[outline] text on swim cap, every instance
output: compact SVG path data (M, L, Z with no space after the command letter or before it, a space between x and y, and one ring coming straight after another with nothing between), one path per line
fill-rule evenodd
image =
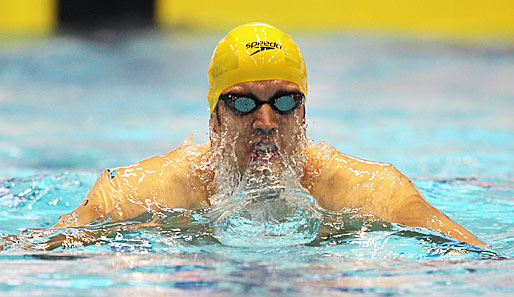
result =
M255 42L247 43L246 45L246 49L253 49L257 48L257 51L256 51L249 55L253 55L259 52L266 50L276 49L280 49L282 48L281 44L277 42L263 41L253 41Z

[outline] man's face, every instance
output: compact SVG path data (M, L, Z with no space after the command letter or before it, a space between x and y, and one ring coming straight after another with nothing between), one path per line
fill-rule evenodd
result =
M246 115L236 115L224 101L220 100L217 107L219 109L211 114L211 140L214 150L220 150L222 158L232 159L229 164L237 167L240 173L244 173L250 163L261 164L283 162L288 162L291 156L302 154L305 141L305 100L289 114L282 114L275 110L268 104L263 104L251 113ZM234 85L224 90L221 95L243 95L263 101L268 101L282 95L302 93L300 87L294 83L280 80L267 80L246 82Z

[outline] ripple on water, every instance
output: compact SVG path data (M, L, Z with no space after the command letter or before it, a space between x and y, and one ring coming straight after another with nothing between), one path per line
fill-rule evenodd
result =
M227 247L259 249L263 252L280 247L292 246L289 250L300 249L304 254L307 250L333 256L365 258L385 257L404 258L466 258L470 259L497 258L506 256L494 250L472 247L423 228L413 228L392 224L350 212L344 213L329 213L319 209L308 194L297 190L283 189L263 199L249 203L249 199L235 199L238 203L230 206L231 211L216 209L189 210L179 209L163 211L155 227L142 227L138 225L156 218L148 214L127 222L111 223L83 228L44 229L54 224L57 217L72 210L82 199L96 177L92 174L72 173L64 173L51 176L38 176L22 179L8 179L0 182L0 211L2 215L2 234L18 235L2 241L11 253L52 248L56 251L76 251L98 254L123 253L147 254L216 251ZM447 181L422 180L416 182L429 201L440 207L446 207L450 216L477 234L485 233L492 244L508 255L512 255L514 242L510 238L513 220L508 214L514 207L509 199L513 192L511 182L499 180L470 180L459 179ZM477 216L481 222L474 222L472 217L458 213L464 208ZM257 198L261 193L245 193ZM470 203L474 205L469 211L464 206ZM485 218L491 226L483 223Z

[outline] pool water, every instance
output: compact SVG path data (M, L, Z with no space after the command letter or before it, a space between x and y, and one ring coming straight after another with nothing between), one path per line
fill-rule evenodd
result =
M212 50L222 34L190 34L183 32L101 32L85 35L60 35L43 39L0 38L0 235L18 235L18 242L0 252L0 295L96 296L113 295L314 295L371 295L380 296L409 295L480 295L511 296L514 292L514 85L514 45L503 42L469 43L407 37L341 34L293 34L304 54L309 72L309 94L307 103L308 135L314 142L325 140L345 153L372 160L391 162L414 181L429 202L495 248L477 248L420 228L409 228L354 215L324 216L315 239L308 244L252 247L219 241L211 225L202 222L202 211L169 210L169 228L138 228L121 224L108 225L117 231L105 233L105 226L96 226L92 232L102 235L96 243L42 251L49 238L58 235L87 237L82 229L49 229L60 215L70 212L80 203L102 169L131 163L171 150L193 131L197 142L206 142L208 120L206 71Z

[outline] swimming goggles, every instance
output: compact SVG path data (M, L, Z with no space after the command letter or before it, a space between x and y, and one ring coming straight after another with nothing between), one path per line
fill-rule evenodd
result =
M251 97L247 95L227 94L221 94L219 100L223 100L228 107L232 110L234 114L240 116L247 115L255 111L259 107L264 104L268 104L276 111L281 114L285 115L289 114L299 106L304 99L304 95L301 93L291 93L286 95L280 95L273 98L268 101L262 101L258 99Z

